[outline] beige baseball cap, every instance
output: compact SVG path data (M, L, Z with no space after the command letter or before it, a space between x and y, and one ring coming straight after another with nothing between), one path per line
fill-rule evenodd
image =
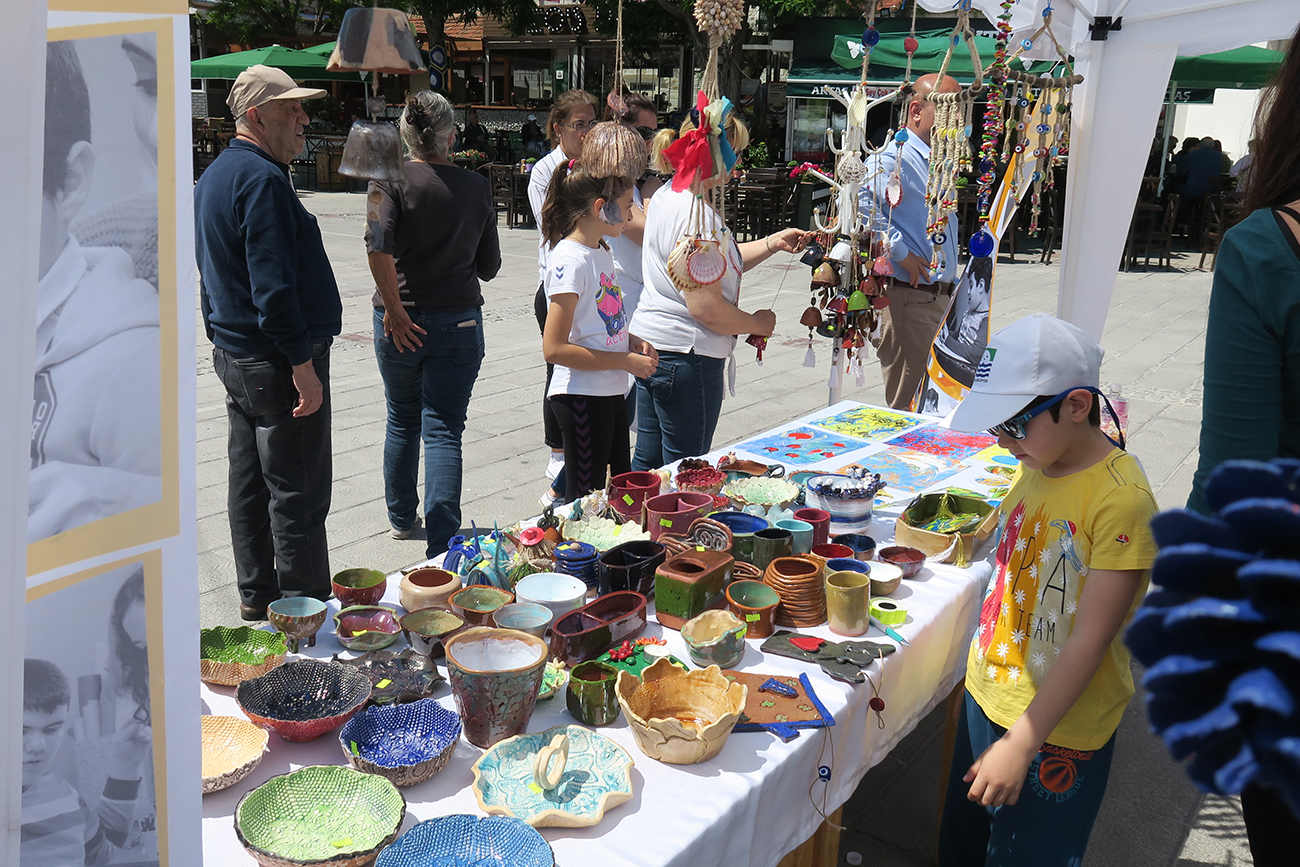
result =
M227 104L237 119L249 109L277 99L313 99L325 96L327 91L320 89L299 87L287 73L277 68L258 64L249 67L238 76L227 99Z

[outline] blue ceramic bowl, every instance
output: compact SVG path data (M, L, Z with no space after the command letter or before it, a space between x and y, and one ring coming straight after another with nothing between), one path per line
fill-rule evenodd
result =
M553 615L550 609L540 604L525 602L517 602L505 605L493 612L491 618L496 627L519 630L543 638L553 619Z
M856 559L867 560L872 559L876 550L877 544L873 537L863 534L851 533L837 535L831 538L831 542L848 546L854 550Z
M554 867L554 857L547 842L536 830L520 819L502 816L481 817L460 814L441 817L419 823L381 852L374 867L424 867L435 864L451 867Z
M870 565L863 561L853 558L832 558L826 562L826 574L832 574L838 571L851 571L863 574L869 574L870 570Z
M720 511L709 514L709 518L725 525L735 534L752 534L768 528L771 524L764 518L739 511Z
M461 724L459 716L433 699L423 699L409 704L371 707L349 720L340 731L339 738L342 749L352 767L364 772L380 774L398 786L415 785L432 777L447 764L460 738Z

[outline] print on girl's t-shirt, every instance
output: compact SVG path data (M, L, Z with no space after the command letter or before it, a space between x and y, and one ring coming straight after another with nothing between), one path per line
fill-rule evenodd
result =
M606 345L612 345L619 342L627 327L623 298L620 287L616 282L613 275L600 273L599 288L595 301L596 309L604 323L607 335Z

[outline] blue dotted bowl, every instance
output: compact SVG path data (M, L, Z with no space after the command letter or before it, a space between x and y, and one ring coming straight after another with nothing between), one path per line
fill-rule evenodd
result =
M554 856L545 839L533 828L521 820L513 817L495 816L484 818L461 814L441 817L419 823L381 852L374 867L424 867L435 864L444 867L554 867Z
M350 765L360 771L381 775L399 787L415 785L431 778L445 766L454 752L461 733L461 721L456 713L443 707L433 699L423 699L412 703L372 707L353 717L340 731L339 741Z

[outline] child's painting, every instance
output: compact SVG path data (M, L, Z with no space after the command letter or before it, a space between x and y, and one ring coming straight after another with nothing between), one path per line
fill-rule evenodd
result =
M987 461L1003 467L1010 468L1013 472L1019 465L1019 461L1008 451L995 443L975 455L972 462L981 461Z
M870 474L878 473L887 486L879 495L887 502L910 496L960 471L962 467L959 462L939 456L907 451L889 451L868 456L836 471L847 474L853 471L860 471Z
M911 450L946 458L956 461L962 461L996 444L995 438L985 434L964 433L933 425L926 425L907 432L888 441L888 445L895 448Z
M924 417L867 406L860 406L824 419L814 419L809 423L842 435L852 436L871 441L875 441L892 436L926 421Z
M771 462L801 465L813 464L870 446L868 442L810 427L803 426L790 430L768 435L739 444L737 448Z

